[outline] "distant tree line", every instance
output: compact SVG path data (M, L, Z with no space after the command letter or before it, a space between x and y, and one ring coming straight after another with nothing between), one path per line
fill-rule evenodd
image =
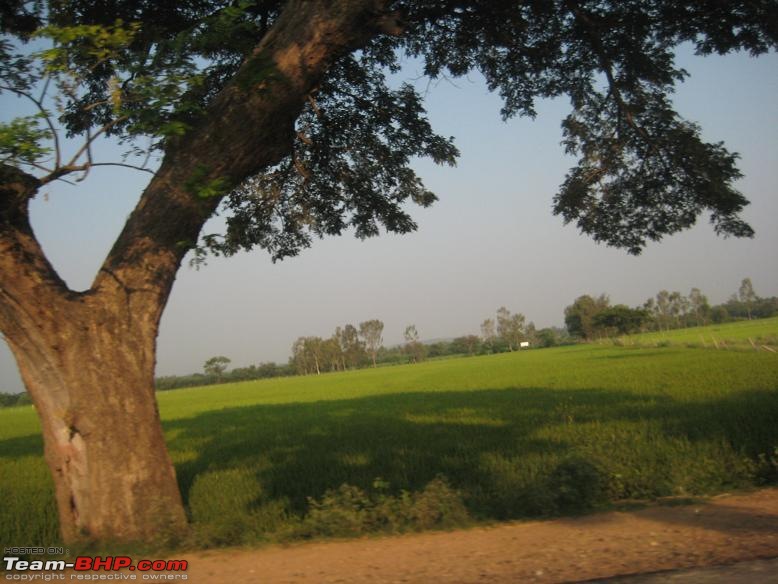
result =
M160 391L190 387L245 381L268 378L297 375L292 365L277 364L273 362L266 362L261 364L237 368L217 374L213 373L196 373L188 375L180 375L162 376L156 378L156 389Z
M329 338L313 336L300 337L293 343L291 356L287 364L268 362L228 370L230 359L224 356L211 357L203 364L203 373L156 377L156 389L160 391L188 387L298 375L304 375L407 363L418 363L428 359L481 355L515 351L525 342L532 348L544 348L638 332L658 331L757 318L766 318L778 315L778 297L760 297L755 292L750 278L744 278L738 290L726 302L712 306L699 288L692 288L688 295L662 290L638 307L612 303L607 294L580 296L564 310L565 328L549 327L537 330L533 322L527 322L523 314L500 307L493 318L487 318L480 325L480 335L470 334L447 340L422 342L416 325L408 325L404 332L405 344L389 347L383 347L384 322L376 319L361 322L358 327L348 324L337 328ZM31 404L27 393L15 394L0 393L0 407Z
M317 336L300 337L293 343L290 363L298 375L319 374L330 371L343 371L363 367L369 364L376 368L383 341L382 332L385 325L382 321L375 319L359 323L358 330L352 323L337 328L327 340Z
M0 408L5 407L19 406L24 405L28 405L32 403L32 402L29 396L30 395L25 392L21 393L15 394L4 393L0 393Z
M699 288L692 288L688 297L677 291L662 290L639 307L631 308L623 304L611 305L609 297L604 294L596 297L588 295L579 296L564 312L566 329L573 337L588 340L637 332L660 331L756 318L767 318L778 314L778 297L761 298L755 292L750 278L744 278L737 292L722 304L712 306Z
M529 347L544 348L567 344L571 342L570 336L565 329L557 327L549 327L537 330L533 321L526 323L526 317L521 313L511 313L506 307L500 307L496 312L496 319L489 318L483 321L480 327L481 337L474 337L475 341L473 354L485 354L507 352L519 349L522 343L529 343Z
M496 311L495 318L488 318L481 325L481 335L467 334L450 340L422 341L416 325L408 325L404 332L404 344L391 347L383 347L381 335L384 325L380 320L374 320L361 323L358 328L350 324L337 328L330 338L315 337L299 337L293 345L290 363L298 374L303 375L354 369L371 366L421 362L425 360L457 356L471 356L505 352L518 350L524 342L533 347L549 347L573 342L565 329L553 327L537 330L533 322L527 323L524 314L513 313L503 306Z

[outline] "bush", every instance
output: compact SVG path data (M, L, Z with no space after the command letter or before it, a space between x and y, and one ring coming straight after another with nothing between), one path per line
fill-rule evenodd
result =
M201 547L237 545L265 539L286 540L319 537L352 537L372 533L394 533L449 528L467 524L470 519L460 494L450 486L445 478L440 476L428 483L423 490L416 492L402 491L396 496L387 494L389 484L379 479L373 483L373 489L369 492L348 484L326 491L320 499L309 498L309 510L303 518L295 518L288 513L286 501L265 500L260 482L253 473L239 468L208 472L197 476L189 492L189 510L192 522L194 544Z
M409 527L416 530L451 528L466 524L470 519L460 493L450 487L445 477L439 476L426 485L423 491L410 495L410 520Z
M327 536L341 536L345 537L359 535L370 528L373 503L364 491L354 486L343 484L339 488L326 491L320 500L309 499L310 510L301 527L300 534L309 537L316 535Z
M566 513L579 513L597 508L608 500L607 492L608 482L604 474L597 465L585 459L579 458L573 458L562 462L552 471L548 481L548 489L553 495L555 504L559 512Z
M759 482L763 484L778 484L778 447L775 447L772 453L760 453L757 458L756 473Z
M377 478L373 485L375 491L369 494L357 487L345 484L338 488L326 491L320 500L309 499L310 510L293 534L298 537L330 536L351 537L369 533L392 533L449 528L465 525L470 519L460 494L450 487L446 479L440 475L418 492L401 491L397 496L386 495L389 484Z

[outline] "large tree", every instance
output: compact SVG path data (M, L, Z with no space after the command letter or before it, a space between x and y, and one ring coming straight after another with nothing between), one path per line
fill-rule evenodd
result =
M499 336L508 346L510 351L519 348L520 343L524 338L525 315L518 313L512 314L506 307L501 307L496 311L497 333Z
M610 306L610 301L607 295L602 294L598 297L593 297L589 295L583 295L577 298L572 305L567 306L564 311L566 328L571 335L589 340L594 338L596 330L595 317Z
M705 211L719 234L749 236L752 230L738 217L747 200L733 188L736 155L701 139L698 127L678 117L668 96L686 73L673 64L673 47L688 40L703 54L745 49L757 55L777 46L776 7L772 0L694 1L586 0L296 0L218 1L60 0L48 3L13 0L0 6L0 89L27 98L37 111L4 124L0 132L0 325L42 421L46 459L53 477L64 539L136 539L185 529L185 514L159 422L153 383L157 328L182 259L193 250L227 254L260 246L277 258L294 255L315 237L353 229L359 238L377 235L380 229L403 233L416 228L402 204L407 199L426 206L435 199L409 167L412 156L427 156L440 163L453 163L457 152L450 141L433 134L418 96L411 86L389 87L385 74L397 70L403 53L422 60L427 77L460 76L477 69L504 99L503 116L534 115L535 99L569 95L573 111L564 121L565 149L579 158L555 197L555 212L598 240L636 252L648 241L687 228ZM29 224L28 207L43 185L56 180L82 179L98 164L117 163L144 167L143 161L105 161L94 151L97 136L114 136L162 158L88 291L70 291L45 256ZM201 234L203 224L220 208L227 214L225 234ZM81 142L67 155L63 135Z
M751 320L752 316L752 307L754 303L758 298L755 292L750 278L744 278L739 288L737 297L745 306L747 311L748 319Z
M365 356L365 343L359 339L359 331L351 324L347 324L342 327L337 327L334 336L338 341L340 348L340 352L343 369L354 368L358 367Z
M220 381L229 364L232 363L230 359L224 356L215 356L210 358L204 363L203 368L206 375L216 376L217 381Z
M486 319L480 324L481 336L484 344L488 347L490 351L493 349L494 343L497 335L495 325L495 321L492 319Z
M373 367L376 367L376 360L378 352L382 346L383 340L382 334L384 326L383 322L377 319L373 319L359 323L359 333L363 340L366 349L372 360Z
M695 325L700 326L705 325L711 313L711 308L708 301L707 296L703 294L699 288L695 287L691 289L688 299L689 299L690 308L695 318Z

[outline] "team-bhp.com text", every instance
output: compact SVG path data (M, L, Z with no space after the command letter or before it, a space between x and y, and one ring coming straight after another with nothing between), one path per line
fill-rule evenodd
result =
M187 580L188 576L184 573L188 567L188 562L184 560L140 560L135 562L128 556L110 556L102 557L78 556L71 562L60 560L24 560L18 557L3 557L4 579L8 581L30 582L35 581L75 580L104 581L140 580L153 581ZM68 574L63 574L64 570L73 570ZM179 572L173 574L168 572Z

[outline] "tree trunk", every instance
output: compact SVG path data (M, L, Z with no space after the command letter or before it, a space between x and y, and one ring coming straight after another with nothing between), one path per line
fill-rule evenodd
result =
M67 543L79 540L146 540L164 530L180 533L187 525L171 459L167 454L154 395L155 345L159 321L170 286L134 290L123 285L116 276L107 278L87 292L77 293L70 291L45 258L28 222L28 202L40 186L36 179L8 166L1 166L0 177L0 327L18 365L26 387L40 416L43 432L45 457L53 478L62 536Z
M63 540L68 543L79 540L124 541L149 540L153 535L181 533L187 525L173 466L166 450L154 394L155 345L159 321L170 290L177 265L169 262L167 277L159 264L151 271L148 265L136 265L136 273L147 272L147 286L131 287L105 266L90 290L79 294L68 289L46 258L29 224L28 203L41 185L37 179L9 166L0 165L0 329L15 357L24 382L38 412L43 432L45 457L53 478Z
M201 228L220 203L221 196L199 198L197 185L214 181L234 187L248 177L280 161L291 149L295 120L307 98L336 59L382 32L394 32L393 21L384 11L387 0L345 0L330 2L290 1L237 76L241 79L226 86L184 138L167 140L163 162L124 227L90 289L82 294L70 291L47 260L29 225L28 205L42 181L0 162L0 330L11 348L42 422L46 459L54 479L62 536L67 543L82 539L101 541L135 541L182 532L187 526L173 467L164 440L154 393L155 347L159 321L183 257L195 245ZM275 81L252 76L254 59L274 63Z
M156 327L133 319L125 306L117 306L94 312L71 305L70 318L53 327L20 318L19 329L32 334L8 336L8 341L41 420L45 447L45 457L53 478L63 540L137 541L179 534L186 530L186 520L173 466L166 448L154 394L154 350ZM53 299L41 298L43 304Z

